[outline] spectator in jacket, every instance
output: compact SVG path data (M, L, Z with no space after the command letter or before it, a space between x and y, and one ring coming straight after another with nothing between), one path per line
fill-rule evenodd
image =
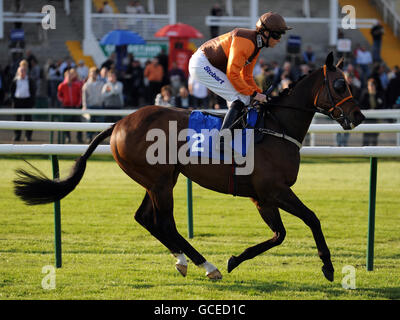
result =
M103 105L105 109L122 109L124 105L123 90L123 84L117 80L117 74L113 69L108 72L107 80L108 79L107 83L103 85L102 90ZM111 116L106 118L106 122L116 122L122 118L118 116Z
M161 92L158 94L157 95L155 99L155 105L162 106L170 107L175 106L175 100L172 93L172 89L170 85L166 85L161 88Z
M110 70L116 67L116 52L113 52L105 62L101 65L101 69L105 67L108 70Z
M194 97L191 94L190 96L188 89L187 90L186 86L182 86L179 88L179 92L178 94L175 98L175 106L180 108L189 109L193 109L195 105Z
M6 88L7 88L5 79L7 78L4 75L3 69L2 68L0 64L0 107L2 106L4 101Z
M102 92L103 84L98 78L98 70L94 67L92 67L89 72L89 77L87 81L83 86L82 91L82 106L83 110L98 109L102 109L103 105ZM90 115L90 122L104 122L104 116L96 116ZM92 140L94 133L89 131L87 134L87 138L89 142Z
M36 92L36 96L39 96L41 91L42 73L42 72L41 68L36 59L33 59L29 65L29 78L33 80L35 82Z
M140 96L144 94L144 90L143 89L144 85L143 78L143 69L140 64L139 60L133 60L130 65L127 69L126 73L127 79L126 78L127 87L123 89L125 89L126 93L130 98L130 104L134 107L138 107L140 103Z
M35 104L36 92L35 82L27 76L27 69L24 67L19 67L16 76L13 81L11 85L11 96L13 108L33 108ZM16 121L32 121L32 115L16 115ZM20 129L19 130L14 131L14 141L20 141L21 133ZM26 141L32 141L32 131L28 130L29 131L25 131Z
M374 63L375 62L381 62L381 58L380 54L381 52L382 38L384 33L384 29L380 21L377 21L376 25L373 26L370 32L372 36L373 40L372 53Z
M64 72L64 81L58 87L58 92L57 96L62 105L62 107L72 109L81 109L82 99L82 85L80 81L74 81L74 75L70 69ZM65 115L63 120L67 122L81 122L81 116L73 115ZM83 143L82 136L82 132L77 132L77 139L78 143ZM70 132L65 132L66 142L67 143L71 142Z
M372 63L372 57L371 53L367 50L365 46L361 46L360 50L357 51L356 61L357 65L361 68L362 72L361 77L362 86L364 87L366 84L366 79L368 79L370 75L371 71L370 70L370 66Z
M393 108L400 96L400 69L397 65L394 69L394 76L389 82L386 93L387 103L387 107L389 108Z
M264 65L262 69L262 73L255 77L255 81L259 88L261 88L264 93L272 84L274 80L274 76L273 71L268 65Z
M108 71L107 67L101 67L100 72L98 77L99 81L101 81L104 85L107 81L107 75Z
M63 80L63 78L59 69L60 62L56 63L55 63L50 60L48 64L47 71L47 81L48 91L49 105L52 109L53 108L59 107L59 102L57 98L57 90L59 85Z
M80 60L76 69L77 73L79 77L82 81L86 81L86 78L87 80L89 74L89 70L87 66L86 66L84 61L82 60Z
M204 85L191 76L189 76L188 85L189 89L189 93L194 97L194 106L195 108L199 108L208 109L209 105L208 96L208 88Z
M383 109L385 106L385 99L383 91L377 91L377 84L375 79L369 78L367 82L367 88L362 94L360 100L360 104L363 109ZM378 143L378 137L379 133L363 133L363 146L376 146ZM370 119L366 121L366 123L370 122L377 122L377 119Z
M149 98L151 102L153 102L157 94L160 92L163 81L164 73L163 67L162 66L159 62L158 58L153 58L152 62L147 65L144 71L144 77L148 79L149 85Z
M103 7L99 9L99 13L110 14L114 13L114 9L111 6L108 1L104 1L103 3Z
M315 53L314 53L312 48L311 46L307 46L306 52L305 50L302 55L304 63L307 64L311 64L315 63L316 59Z
M211 11L211 16L221 16L223 15L223 11L219 3L216 3L212 6ZM213 26L210 26L210 37L213 38L219 36L219 26L215 25L211 25Z
M185 74L183 70L179 68L176 62L172 62L172 68L169 70L168 75L168 79L173 91L173 95L177 95L182 85L186 84L186 79Z

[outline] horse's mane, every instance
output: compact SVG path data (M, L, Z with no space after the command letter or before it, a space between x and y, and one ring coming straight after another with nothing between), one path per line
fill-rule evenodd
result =
M295 81L289 84L289 88L287 88L279 92L277 96L275 96L271 97L270 104L274 105L272 104L279 102L283 97L287 97L291 95L293 91L293 90L296 86L300 82L313 73L313 71L309 71L309 73L301 76Z

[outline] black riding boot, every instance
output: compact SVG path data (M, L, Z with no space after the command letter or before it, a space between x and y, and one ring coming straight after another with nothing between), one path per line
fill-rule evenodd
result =
M221 127L220 132L224 129L230 129L231 126L235 121L238 117L238 116L245 106L243 102L239 100L235 100L232 104L231 107L226 114ZM222 135L220 135L220 150L223 150L224 144L224 139Z

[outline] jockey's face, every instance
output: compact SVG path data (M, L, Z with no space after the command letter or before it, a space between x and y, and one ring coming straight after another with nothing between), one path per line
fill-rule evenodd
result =
M276 39L271 36L270 38L269 36L269 39L268 46L272 48L274 48L280 41L280 39ZM263 33L264 41L266 42L268 38L269 32L270 31L266 31Z

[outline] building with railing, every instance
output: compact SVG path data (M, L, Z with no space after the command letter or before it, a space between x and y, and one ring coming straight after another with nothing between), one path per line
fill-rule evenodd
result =
M309 43L315 45L316 50L323 52L336 47L338 36L338 31L341 27L341 20L343 16L340 5L344 4L339 0L326 0L322 1L304 0L278 1L278 2L253 0L243 1L224 0L223 4L225 15L218 17L209 15L209 6L214 2L206 1L199 3L189 0L147 0L147 13L139 14L130 14L116 12L111 14L97 13L97 6L103 1L89 0L82 0L78 2L70 2L70 0L64 0L59 5L59 9L63 8L65 14L75 25L79 23L78 30L79 41L85 55L92 57L96 65L100 65L106 58L104 51L99 45L99 39L109 31L117 29L127 29L137 32L148 42L158 42L167 40L154 37L154 33L165 25L180 22L191 24L205 34L204 30L211 26L220 26L223 33L227 28L240 27L253 28L260 14L266 10L281 10L288 23L295 26L292 34L302 35L303 43ZM31 23L39 25L44 14L38 12L27 12L21 13L2 10L7 2L0 0L0 40L4 35L4 24L15 22ZM384 19L393 29L395 34L399 37L398 24L399 26L398 2L391 0L369 0L381 12ZM375 19L361 19L357 16L357 28L369 28L375 23ZM282 45L274 50L272 60L281 55L285 49ZM122 6L124 2L115 0L116 5ZM177 11L179 6L179 18ZM59 18L59 10L56 17ZM43 37L48 34L45 31ZM357 40L353 40L354 45Z

